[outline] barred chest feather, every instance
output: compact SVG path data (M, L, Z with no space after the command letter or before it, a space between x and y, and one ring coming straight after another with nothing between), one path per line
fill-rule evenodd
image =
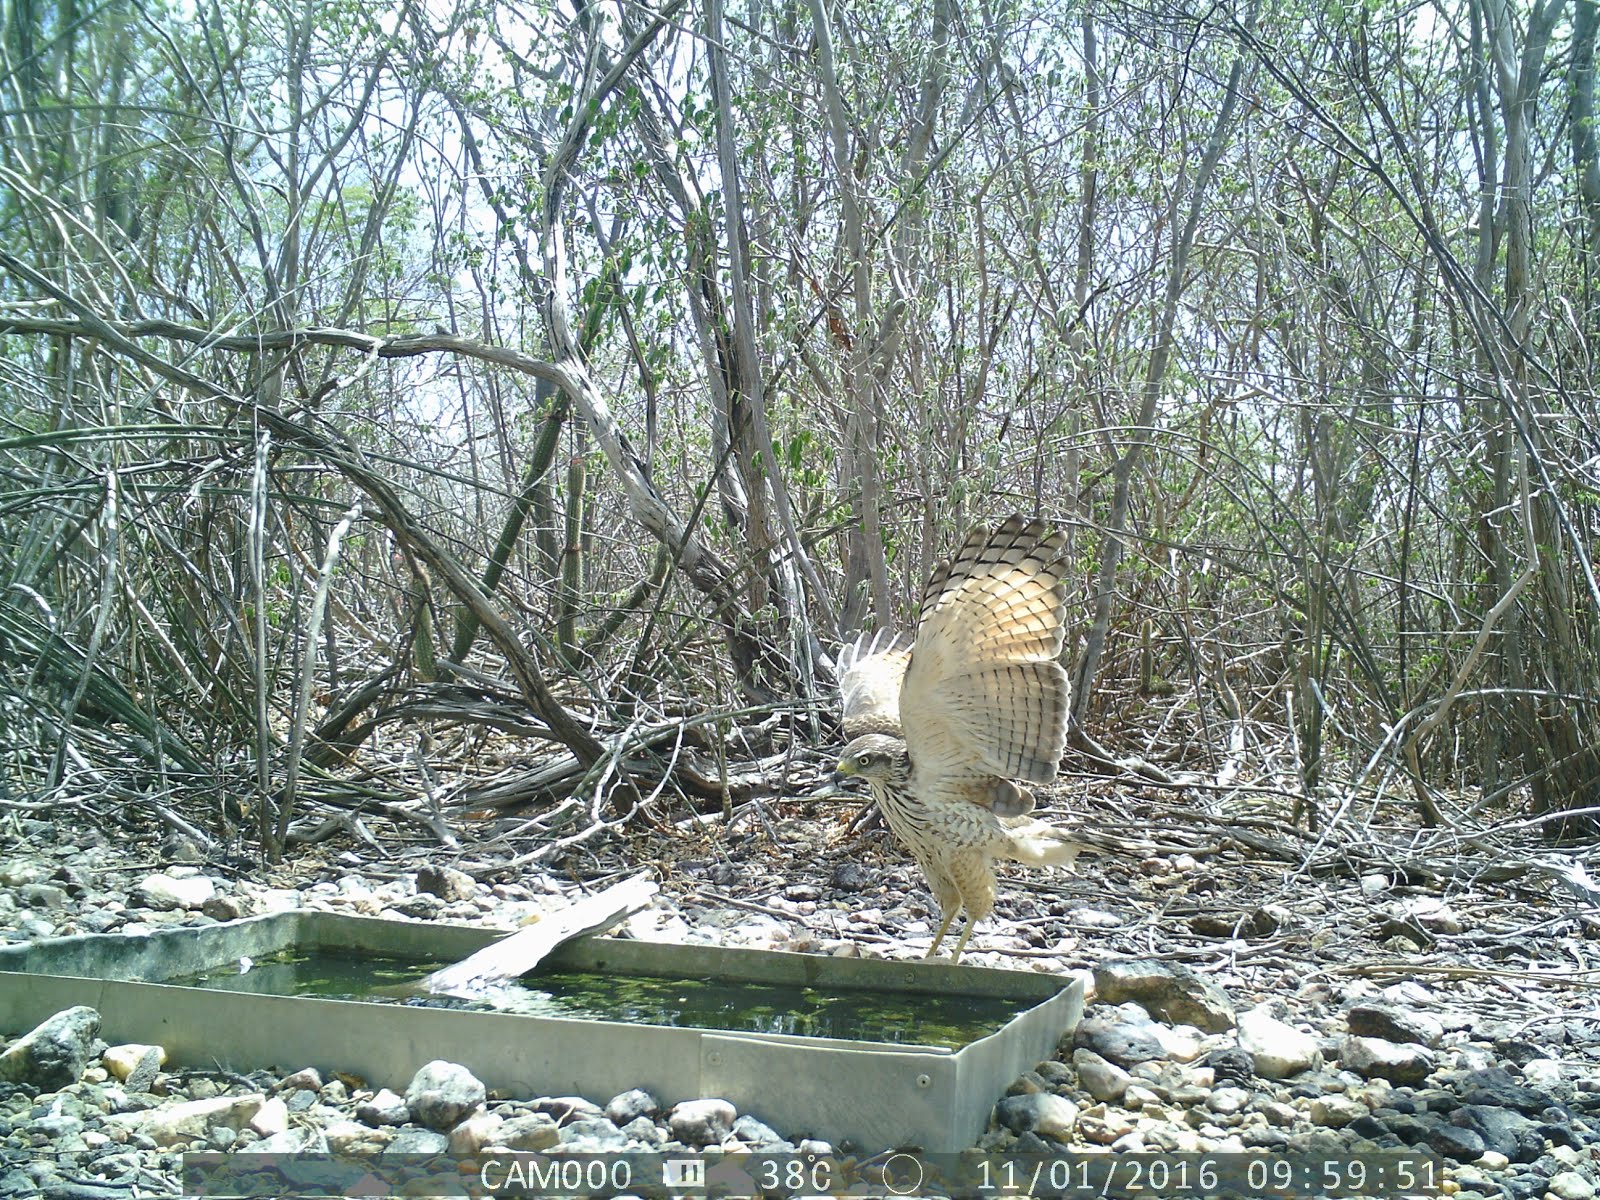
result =
M872 790L891 829L899 839L914 848L921 848L939 858L945 858L954 850L988 847L999 831L992 815L974 805L964 804L934 807L923 802L911 787L901 784L879 784L874 782Z

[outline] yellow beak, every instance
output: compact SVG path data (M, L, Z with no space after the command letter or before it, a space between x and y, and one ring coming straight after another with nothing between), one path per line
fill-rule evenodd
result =
M857 772L857 766L854 758L844 758L839 761L835 768L836 773L844 775L855 775Z

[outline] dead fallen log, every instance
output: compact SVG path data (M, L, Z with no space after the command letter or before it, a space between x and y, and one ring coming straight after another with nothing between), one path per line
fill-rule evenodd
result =
M648 874L639 874L604 890L581 899L451 965L431 973L414 986L414 991L477 1000L505 981L524 975L557 947L577 937L603 932L646 907L657 893L657 885Z

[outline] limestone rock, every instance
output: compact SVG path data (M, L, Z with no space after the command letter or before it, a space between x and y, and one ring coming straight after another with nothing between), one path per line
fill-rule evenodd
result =
M398 1126L410 1121L410 1112L404 1099L385 1087L369 1099L361 1102L356 1107L356 1115L358 1120L370 1126Z
M121 1081L127 1081L148 1057L152 1058L157 1069L166 1062L167 1054L162 1046L134 1043L126 1043L108 1048L102 1055L102 1063L113 1077Z
M1006 1097L996 1105L995 1117L999 1124L1017 1133L1031 1132L1062 1141L1070 1140L1078 1120L1078 1108L1070 1100L1053 1094L1046 1093Z
M687 1145L699 1147L719 1145L731 1132L737 1116L736 1108L724 1099L698 1099L683 1102L674 1106L668 1117L668 1125L673 1137Z
M145 907L161 911L184 909L188 910L199 909L216 894L215 883L204 875L195 875L178 878L166 873L156 873L146 877L134 887L134 899Z
M0 1055L0 1081L24 1083L43 1091L57 1091L77 1081L91 1060L101 1022L100 1012L89 1006L76 1006L54 1014L25 1035Z
M561 1135L554 1118L544 1113L532 1113L504 1120L500 1128L496 1143L518 1151L536 1152L551 1148L561 1142Z
M246 1127L254 1118L266 1099L262 1094L248 1094L241 1096L219 1096L189 1101L137 1114L135 1120L136 1127L160 1146L206 1139L215 1129L223 1127L236 1131Z
M442 1131L449 1130L484 1103L487 1094L485 1086L466 1067L443 1060L433 1060L419 1069L407 1089L405 1103L413 1119L428 1128Z
M1419 1085L1433 1069L1433 1057L1426 1047L1416 1044L1397 1044L1378 1038L1351 1035L1343 1040L1340 1050L1340 1061L1343 1066L1367 1078L1381 1078L1400 1085Z
M635 1087L614 1097L605 1106L604 1115L620 1127L641 1116L652 1117L660 1112L660 1102L648 1091Z
M1393 1006L1373 1004L1358 1004L1350 1009L1346 1017L1349 1033L1353 1035L1379 1038L1396 1043L1413 1043L1434 1047L1438 1045L1444 1033L1442 1022L1430 1015Z
M1255 1074L1268 1079L1281 1079L1296 1075L1315 1066L1320 1051L1316 1038L1279 1020L1263 1007L1258 1007L1241 1014L1238 1020L1239 1047L1248 1055Z
M1147 959L1104 962L1094 969L1096 996L1101 1003L1113 1004L1135 1000L1150 1014L1173 1023L1193 1025L1207 1032L1217 1033L1233 1028L1235 1023L1234 1007L1224 991L1212 981L1182 965Z

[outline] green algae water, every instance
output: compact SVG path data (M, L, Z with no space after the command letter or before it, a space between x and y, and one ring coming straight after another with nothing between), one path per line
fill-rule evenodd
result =
M493 1010L523 1015L941 1047L954 1050L997 1031L1032 1002L926 992L896 992L859 989L798 987L741 981L618 975L550 968L496 989ZM399 991L445 963L406 957L323 949L281 952L166 981L177 985L278 995L399 1002ZM429 997L428 1005L481 1008L486 1005Z

